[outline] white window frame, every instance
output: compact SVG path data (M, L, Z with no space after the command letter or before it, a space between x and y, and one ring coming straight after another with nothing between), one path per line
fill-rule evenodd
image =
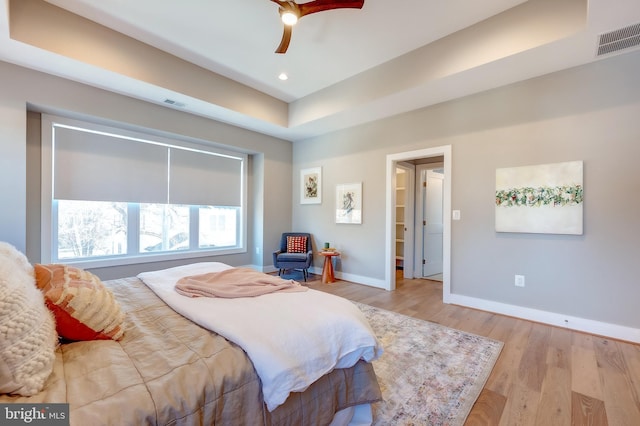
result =
M74 259L64 260L65 264L73 265L85 268L108 267L162 261L216 256L243 253L247 253L247 229L248 225L247 206L248 154L212 146L212 142L189 139L177 139L170 138L82 121L46 114L42 114L41 187L41 263L51 263L54 258L52 254L54 239L58 230L53 228L54 211L53 206L53 124L60 124L103 132L175 147L238 157L242 158L241 205L238 232L238 246L232 248L216 249L194 249L193 245L188 251L178 251L138 254L138 253L119 256L78 260ZM134 220L137 231L136 235L128 235L128 249L138 246L137 242L133 245L129 245L133 239L139 239L139 224L135 217L129 217L128 222ZM191 225L190 233L193 233L193 225Z

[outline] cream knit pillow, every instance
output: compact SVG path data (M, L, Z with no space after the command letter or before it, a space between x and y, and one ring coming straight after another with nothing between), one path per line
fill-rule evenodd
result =
M42 390L46 380L52 372L58 338L52 316L45 305L43 296L36 286L32 268L25 256L9 244L0 241L0 393L14 394L28 396L35 394Z

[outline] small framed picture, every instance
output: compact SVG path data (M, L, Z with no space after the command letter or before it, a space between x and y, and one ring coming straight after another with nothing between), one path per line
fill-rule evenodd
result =
M312 168L302 169L300 173L300 204L321 204L322 200L322 172L321 167L316 167Z
M352 183L350 184L340 184L336 186L336 223L349 224L362 224L362 183Z

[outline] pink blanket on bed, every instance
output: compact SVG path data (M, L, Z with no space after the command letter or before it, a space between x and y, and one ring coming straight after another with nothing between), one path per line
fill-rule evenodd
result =
M184 277L177 281L175 288L179 294L190 297L213 297L228 298L251 297L277 292L302 292L308 289L293 280L286 280L279 277L269 275L247 268L232 268L226 270Z

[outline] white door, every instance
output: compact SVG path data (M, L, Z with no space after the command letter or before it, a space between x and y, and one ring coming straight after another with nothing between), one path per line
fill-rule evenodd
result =
M443 191L444 175L442 169L432 169L426 168L421 170L422 206L422 273L423 278L443 273Z

